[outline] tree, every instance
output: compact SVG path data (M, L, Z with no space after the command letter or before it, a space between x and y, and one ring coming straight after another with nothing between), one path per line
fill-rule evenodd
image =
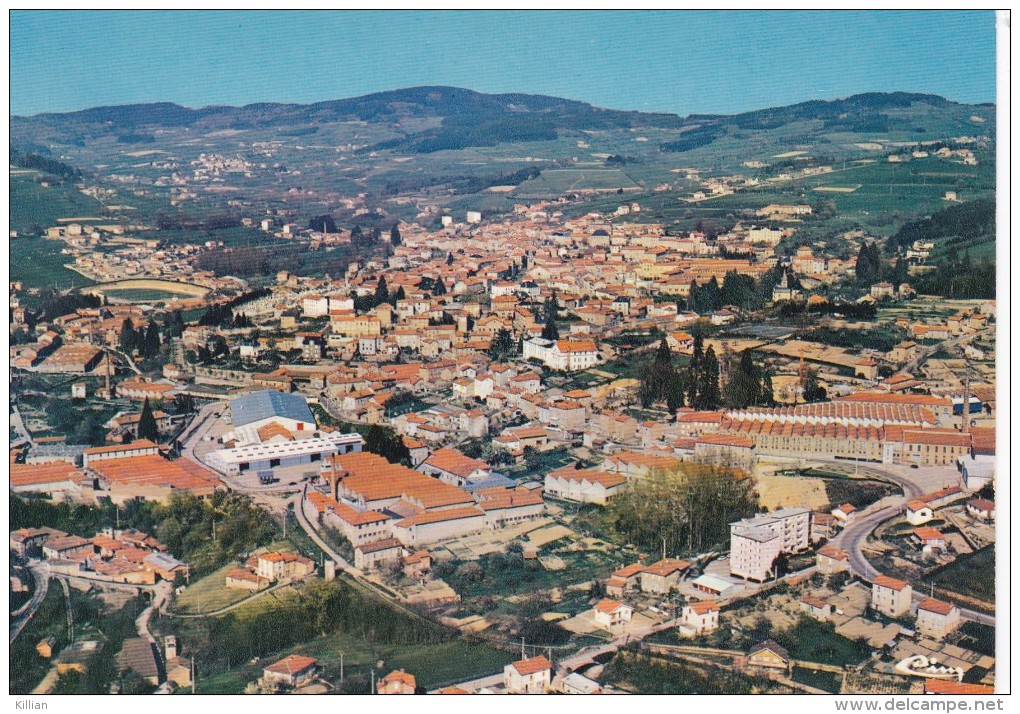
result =
M771 378L767 373L762 371L753 360L750 350L744 350L741 354L738 365L732 372L723 391L723 397L728 406L739 409L749 406L770 405L774 399L772 392Z
M119 339L119 345L121 350L130 355L135 349L137 344L138 338L135 332L132 320L128 318L123 321Z
M881 279L882 273L882 261L880 249L876 242L864 242L859 250L856 268L856 276L859 285L866 286L870 285Z
M389 297L389 292L384 274L380 278L377 285L374 296L376 305L378 305L388 301Z
M372 425L365 435L365 450L382 456L392 463L402 463L406 465L410 463L410 452L404 444L401 435L390 429L376 425Z
M394 223L390 231L390 241L391 245L395 247L400 245L402 241L402 238L400 233L398 224Z
M143 358L150 358L159 354L161 344L159 331L155 321L150 321L149 325L145 332L140 351Z
M554 291L550 297L546 299L543 310L543 314L545 322L541 335L544 339L553 340L559 340L559 331L556 323L558 318L559 310L558 300Z
M441 275L436 281L433 287L432 295L436 297L444 295L447 293L447 289Z
M809 367L805 371L802 383L802 391L805 402L815 402L824 401L827 395L825 390L819 382L817 369Z
M500 328L492 340L488 353L491 359L496 362L504 362L514 355L516 348L516 343L511 332L505 328Z
M309 229L317 232L328 233L336 233L337 231L336 225L332 216L328 214L316 216L309 220Z
M159 439L158 429L148 398L145 398L139 421L137 433L139 439L147 439L155 442Z
M360 224L356 224L352 230L350 239L351 245L359 247L364 245L365 241L365 237Z
M697 402L691 405L696 409L703 410L714 410L719 408L721 401L721 395L719 383L720 366L712 346L709 346L699 367L698 372Z

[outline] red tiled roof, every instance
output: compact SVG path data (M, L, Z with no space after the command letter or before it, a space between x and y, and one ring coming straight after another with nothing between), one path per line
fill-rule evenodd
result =
M883 575L878 575L873 582L874 585L898 591L902 590L909 586L906 582Z
M949 680L941 680L927 679L925 683L925 692L931 694L964 695L990 695L994 694L994 688L977 684L966 683Z
M513 668L521 675L525 676L545 670L551 670L552 665L546 657L541 655L512 663Z
M951 613L955 606L949 603L932 598L926 598L918 604L918 609L927 611L942 615L947 616Z
M313 658L292 654L277 662L265 668L264 670L279 674L284 674L292 676L300 673L315 665L317 661Z

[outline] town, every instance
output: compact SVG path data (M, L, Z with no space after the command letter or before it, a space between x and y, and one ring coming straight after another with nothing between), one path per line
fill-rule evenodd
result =
M328 280L278 272L275 283L225 299L173 299L159 306L83 296L47 321L29 316L12 284L12 330L31 330L37 341L11 347L16 390L10 490L21 497L130 510L137 501L171 506L183 494L209 500L218 490L241 494L307 532L308 547L250 556L189 585L189 568L152 537L110 527L86 538L39 525L11 531L11 548L24 562L21 579L57 578L87 592L136 585L167 611L202 582L228 602L308 579L350 577L380 597L429 612L446 626L483 639L524 640L524 657L466 691L614 691L582 671L602 671L599 656L616 651L629 667L647 657L718 666L782 690L893 691L993 685L992 606L950 572L972 572L994 547L994 300L934 302L902 282L856 286L855 271L875 241L862 234L847 235L860 254L845 262L807 245L786 258L774 251L785 230L740 223L725 235L671 234L660 225L614 222L597 213L567 221L552 203L521 205L507 220L447 222L438 231L400 222L381 238L389 254ZM165 635L174 644L152 650L128 638L118 658L152 685L192 687L191 663L175 654L192 643ZM112 410L102 446L72 446L43 397L62 384L76 403ZM294 654L265 669L255 688L322 686L322 660ZM509 604L526 596L491 570L498 559L519 563L525 588L543 592L541 627L528 629ZM787 649L767 636L783 621L806 632L826 622L830 650ZM662 488L675 489L666 514L647 506L654 536L630 524L645 500ZM834 346L826 336L879 333L899 341L872 348ZM79 638L52 655L57 676L83 664ZM415 673L395 671L378 678L379 692L415 691ZM703 500L702 484L723 481L735 499L721 507ZM818 316L801 324L779 324L764 315L778 308ZM810 205L772 205L758 213L797 221ZM849 287L846 297L819 297L806 283ZM180 321L182 308L205 305L197 325ZM767 630L745 612L750 602L769 613ZM699 525L695 507L731 521ZM540 653L548 630L563 658ZM322 234L306 228L286 240L319 241ZM143 369L153 338L159 370ZM149 273L140 247L134 272ZM233 294L215 283L207 294ZM642 641L638 655L622 645Z
M543 13L558 60L629 41L627 92L600 75L601 56L541 69L564 84L537 85L504 61L498 85L559 94L497 94L453 86L430 65L413 74L398 47L413 35L475 76L464 36L533 61L538 16L431 12L278 14L272 43L260 35L270 15L181 12L147 19L169 38L194 29L195 61L210 67L182 94L138 64L140 91L83 85L81 96L20 97L10 118L9 327L9 692L32 709L48 695L433 694L606 694L847 695L985 696L1009 686L997 605L1009 600L998 509L1010 495L998 472L1009 454L999 437L998 338L1009 339L998 245L996 96L974 67L945 86L950 60L854 84L859 59L829 53L848 38L870 49L904 31L896 13L844 13L837 34L820 13L741 13L774 42L775 78L804 75L807 88L769 88L741 47L725 71L721 47L688 41L697 22L719 23L713 13ZM60 27L106 14L14 12L11 39L34 51L51 47L29 18ZM660 32L699 89L633 66L651 58ZM951 27L954 41L977 42L977 13L931 14L926 40ZM789 63L789 29L812 40L813 67ZM244 37L262 66L242 64L212 30ZM266 84L213 90L220 72ZM846 62L846 76L825 85L821 69ZM12 48L12 88L27 70ZM316 34L323 62L304 54Z

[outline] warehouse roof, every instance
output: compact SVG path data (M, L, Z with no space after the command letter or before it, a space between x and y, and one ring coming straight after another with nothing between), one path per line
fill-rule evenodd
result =
M304 422L315 423L314 417L304 398L298 395L289 394L276 390L261 390L238 397L231 401L232 424L236 427L274 417L282 417Z

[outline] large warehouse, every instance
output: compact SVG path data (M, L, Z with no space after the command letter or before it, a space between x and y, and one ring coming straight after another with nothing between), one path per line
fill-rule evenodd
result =
M317 427L314 417L305 399L301 395L289 394L275 390L262 390L238 397L231 401L230 409L234 434L238 444L257 444L263 441L259 433L259 429L272 424L291 432L314 432Z
M209 465L226 474L237 474L249 471L266 471L281 467L289 467L322 462L327 456L337 454L341 455L361 452L363 441L359 434L343 434L339 432L321 433L318 437L298 439L291 441L279 441L247 444L242 446L211 452L207 457Z

